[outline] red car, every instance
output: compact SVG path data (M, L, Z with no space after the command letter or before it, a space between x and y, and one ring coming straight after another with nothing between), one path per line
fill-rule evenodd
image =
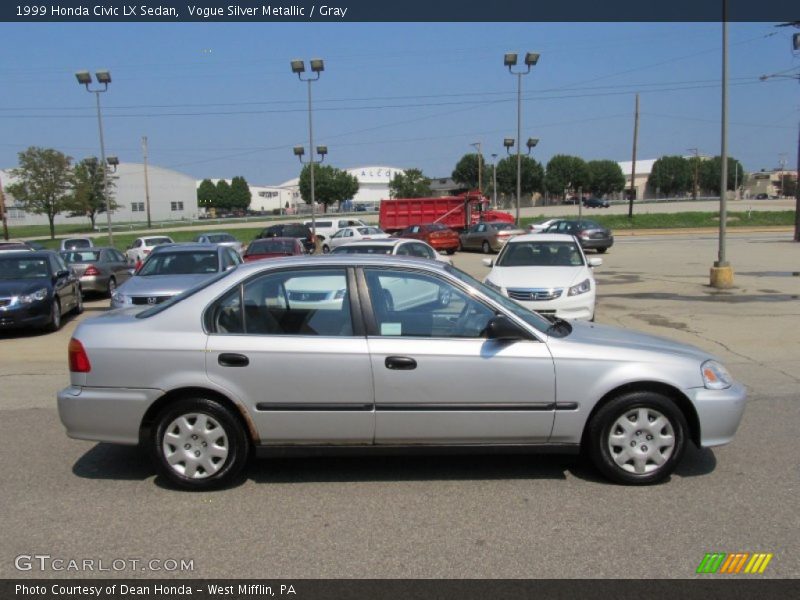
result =
M305 254L305 250L298 238L278 237L253 240L248 246L243 255L244 262L250 262L263 259Z
M450 228L440 223L429 223L431 224L413 225L399 232L396 237L403 238L419 239L426 242L435 249L439 251L443 250L451 255L458 249L459 243L459 236L457 232Z

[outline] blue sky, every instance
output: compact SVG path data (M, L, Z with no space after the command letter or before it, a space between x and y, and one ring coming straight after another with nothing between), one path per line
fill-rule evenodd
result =
M251 184L277 184L296 176L300 168L291 146L308 143L306 89L289 70L290 59L322 57L327 69L313 86L315 143L329 146L328 163L343 168L372 164L422 168L428 176L447 176L472 142L482 142L485 158L504 153L502 139L516 135L516 81L502 65L504 51L540 51L540 63L523 80L523 138L541 138L533 156L544 163L559 152L591 159L630 160L635 92L642 93L638 158L654 158L666 154L688 154L689 147L711 156L720 152L721 25L713 23L490 23L466 24L416 23L168 23L26 24L0 23L2 93L0 97L0 169L16 166L16 153L32 145L56 148L78 159L100 153L94 99L75 82L74 71L109 68L114 82L102 97L107 154L117 154L122 161L141 162L141 136L149 137L149 162L200 178L244 175ZM730 74L729 153L742 161L747 170L777 167L783 158L791 166L796 161L800 92L797 80L778 78L759 83L758 76L800 68L800 58L791 53L792 28L776 28L770 23L729 25Z

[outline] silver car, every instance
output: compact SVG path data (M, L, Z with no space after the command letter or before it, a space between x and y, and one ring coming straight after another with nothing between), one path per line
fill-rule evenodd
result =
M243 248L243 244L232 235L225 232L209 232L205 233L199 234L195 237L195 243L200 243L215 244L232 248L241 255Z
M111 309L135 306L141 310L150 305L158 304L243 262L238 253L231 248L210 244L185 243L187 244L165 244L157 246L131 278L114 290L111 295Z
M204 489L230 484L242 471L250 454L270 455L346 448L372 452L408 448L479 450L484 449L577 452L584 450L608 479L625 484L652 484L668 478L690 442L703 447L727 444L735 434L745 407L745 391L712 356L694 347L622 329L588 323L544 319L455 268L435 261L398 257L335 254L327 257L294 257L243 264L144 312L116 311L82 321L69 344L70 385L58 393L59 415L71 438L145 446L168 481L185 488Z

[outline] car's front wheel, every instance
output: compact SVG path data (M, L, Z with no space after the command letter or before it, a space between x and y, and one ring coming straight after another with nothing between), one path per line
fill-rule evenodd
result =
M47 330L53 332L60 330L62 317L61 306L59 301L56 297L52 302L50 317L49 322L47 326Z
M173 483L186 489L205 490L226 486L236 478L246 464L249 451L249 440L243 427L235 415L218 401L206 398L184 398L168 405L157 417L149 441L150 449L162 474Z
M322 247L322 252L325 254L330 253L330 248L327 244L323 244Z
M684 415L671 399L653 392L642 391L625 394L614 399L600 409L589 424L586 449L592 460L601 473L614 482L630 485L642 485L659 483L670 475L681 458L685 448L688 429Z
M484 240L482 243L482 253L487 254L491 253L491 247L488 241Z

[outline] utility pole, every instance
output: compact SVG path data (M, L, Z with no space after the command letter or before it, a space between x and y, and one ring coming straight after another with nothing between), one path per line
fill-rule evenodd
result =
M470 144L477 149L478 161L478 187L479 193L482 197L482 150L482 142L478 142Z
M150 199L149 191L148 168L148 141L147 136L143 136L142 139L143 161L144 165L144 171L145 193L146 204L147 226L149 230L152 227L151 222Z
M719 239L718 259L714 262L710 272L710 286L717 288L732 288L734 280L733 270L726 258L727 200L727 162L728 158L727 143L728 78L728 47L727 0L723 0L722 37L722 87L721 118L721 165L720 188Z
M2 220L3 232L3 236L5 240L9 240L9 235L8 231L6 210L5 203L5 198L2 185L2 181L0 178L0 217Z
M796 202L795 213L795 221L794 242L800 242L800 125L798 128L798 143L797 166L797 176L795 184L795 198Z
M493 208L497 210L497 192L496 185L497 187L496 178L496 172L497 154L493 152L492 156L493 160Z
M693 190L693 195L692 193L693 200L697 200L698 186L698 178L699 156L699 148L690 148L689 151L693 153L695 158L694 165Z
M636 191L635 179L637 154L638 131L639 117L639 95L637 92L635 103L635 111L634 130L633 141L632 160L631 183L631 192L629 197L628 218L632 220L633 212L633 204Z

